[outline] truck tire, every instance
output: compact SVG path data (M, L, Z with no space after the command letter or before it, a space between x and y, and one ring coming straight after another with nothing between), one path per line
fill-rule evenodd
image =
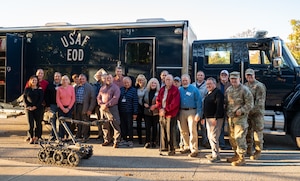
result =
M300 148L300 112L298 112L293 119L291 126L291 135L296 144L297 144L298 148Z

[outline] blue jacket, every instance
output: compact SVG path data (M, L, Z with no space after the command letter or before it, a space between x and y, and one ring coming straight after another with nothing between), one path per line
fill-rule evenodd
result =
M138 113L138 102L137 89L133 87L130 87L128 90L124 88L126 87L121 87L120 90L120 96L118 104L119 108L119 112L133 113L133 115L137 115Z

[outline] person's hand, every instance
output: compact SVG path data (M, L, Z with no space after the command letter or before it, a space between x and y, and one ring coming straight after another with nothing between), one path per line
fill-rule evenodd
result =
M156 110L156 105L151 105L150 109L152 112L155 108Z
M70 112L69 111L69 108L64 108L63 112L66 113Z
M212 126L216 126L217 124L217 119L215 118L211 120L211 124Z
M149 104L145 103L144 102L144 107L147 108L149 108Z
M133 120L136 120L137 116L138 115L133 115Z
M87 111L87 115L89 116L93 113L91 111Z
M159 116L164 117L165 115L165 110L164 109L160 109L159 112Z
M100 107L101 110L105 110L107 108L106 105L107 104L101 104Z
M194 121L197 122L200 120L200 117L197 113L195 117L194 116Z
M241 116L242 114L241 108L240 110L239 108L236 112L237 117L238 116Z
M201 119L201 125L204 125L205 123L205 119Z

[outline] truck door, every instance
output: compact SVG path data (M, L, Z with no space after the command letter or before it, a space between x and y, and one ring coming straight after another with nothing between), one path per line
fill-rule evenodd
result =
M23 67L22 61L23 55L22 57L23 51L23 38L17 35L13 34L7 34L6 37L7 43L6 48L7 46L6 53L6 57L5 74L4 72L5 80L5 92L4 96L5 102L10 102L16 99L22 94L23 90L23 81L22 83ZM3 72L1 68L1 76Z
M287 94L293 89L295 76L294 75L294 70L288 66L284 59L282 59L283 62L281 68L280 66L280 71L272 66L271 61L266 50L249 50L249 68L255 69L256 79L264 83L267 89L266 107L280 107L282 101ZM284 52L283 52L283 58L284 56Z
M138 74L142 74L146 76L147 80L148 79L155 76L155 38L149 37L150 38L147 37L143 38L122 38L122 50L123 54L121 60L124 60L125 67L125 75L130 76L136 78Z

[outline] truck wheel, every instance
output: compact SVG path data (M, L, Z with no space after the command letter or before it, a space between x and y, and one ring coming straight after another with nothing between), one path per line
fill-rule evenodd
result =
M293 119L291 126L291 133L292 137L297 145L299 149L300 147L300 112L298 112Z

